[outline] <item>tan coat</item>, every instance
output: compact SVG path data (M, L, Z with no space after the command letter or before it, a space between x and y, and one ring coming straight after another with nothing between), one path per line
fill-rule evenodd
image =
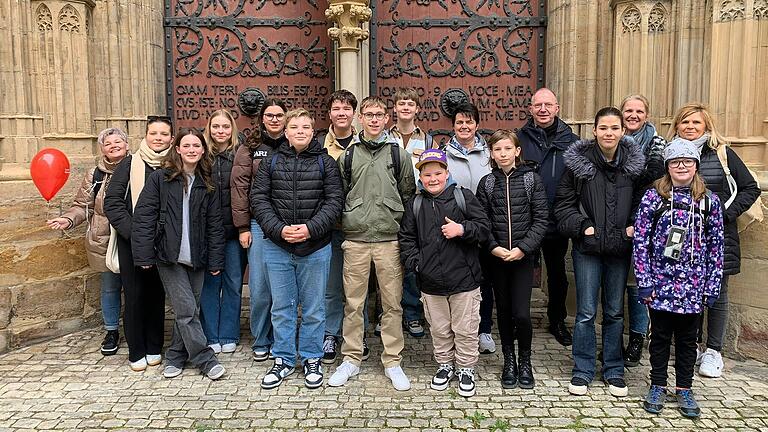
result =
M90 267L94 270L101 272L108 271L105 262L105 256L110 234L110 226L103 207L105 194L114 169L118 164L109 164L103 157L97 162L97 167L104 172L103 182L96 197L92 197L93 183L93 178L96 167L89 170L84 177L73 204L62 216L70 221L69 229L73 228L84 222L88 222L88 227L85 238L85 246Z

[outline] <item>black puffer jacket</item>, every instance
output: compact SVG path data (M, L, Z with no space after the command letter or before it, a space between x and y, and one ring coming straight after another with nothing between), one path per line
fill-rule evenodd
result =
M181 175L167 182L166 177L170 172L166 169L156 170L148 179L137 203L134 213L131 239L135 266L154 265L158 263L173 264L177 263L181 245L184 186ZM208 191L201 177L196 176L192 185L189 201L189 226L191 261L194 269L206 269L210 271L222 270L224 266L224 234L221 211L217 193Z
M563 155L570 145L579 140L570 127L557 116L553 125L555 131L549 143L545 129L537 126L532 118L520 129L517 135L520 141L522 150L522 158L527 161L532 161L538 164L537 171L542 178L550 210L547 234L551 236L557 236L558 232L554 215L554 206L556 191L566 167L563 159Z
M506 175L500 168L494 168L492 172L481 179L478 187L477 196L487 215L490 220L492 234L489 238L488 250L490 251L499 246L510 250L516 247L527 255L531 255L537 251L546 233L548 225L549 208L543 182L540 176L534 172L535 163L521 165ZM524 179L527 172L532 173L531 197L529 201ZM488 189L492 182L492 190Z
M122 160L115 169L106 192L104 200L104 211L111 225L113 226L120 236L129 241L131 237L133 207L132 202L132 192L130 189L130 181L131 159L138 156L129 155ZM145 182L156 169L150 166L145 163Z
M574 239L574 247L584 254L595 255L630 256L632 249L632 239L626 235L626 228L633 225L635 211L642 197L643 189L635 183L645 165L643 153L634 141L622 138L619 144L614 165L605 161L595 140L583 140L576 143L565 152L565 160L567 169L558 188L555 206L555 212L560 232L564 235ZM585 235L584 230L591 226L595 229L595 235Z
M486 242L489 231L488 220L477 198L467 189L459 189L465 198L466 215L459 207L454 196L454 189L457 185L451 184L440 195L434 196L422 190L422 205L417 218L414 212L414 198L407 202L398 235L401 259L407 272L416 272L419 289L427 294L438 295L450 295L474 290L479 287L482 280L478 245ZM464 235L447 240L442 233L441 229L446 217L464 226Z
M230 185L231 175L235 152L235 148L219 153L214 156L212 171L212 178L216 187L216 192L220 203L225 236L225 240L238 239L238 232L233 223L231 201L231 189Z
M734 151L727 147L726 150L729 170L737 185L737 194L735 200L724 210L724 234L725 238L724 251L724 261L723 274L728 275L738 274L740 270L740 242L737 223L737 218L753 204L760 196L761 192L756 182L743 162ZM715 150L706 145L702 150L699 168L699 172L703 179L708 189L717 194L723 204L730 198L731 194L724 171Z
M267 238L288 252L305 257L330 243L331 231L341 214L343 202L343 196L340 172L337 163L317 141L313 140L307 149L297 154L289 144L284 144L271 156L262 161L255 176L251 192L251 212L263 230ZM286 225L306 224L311 237L306 241L299 243L288 243L281 237L281 231ZM322 168L318 159L322 159Z

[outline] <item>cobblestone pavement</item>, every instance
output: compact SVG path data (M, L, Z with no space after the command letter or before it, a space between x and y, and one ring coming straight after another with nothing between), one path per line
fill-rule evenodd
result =
M247 337L235 353L218 356L228 371L223 379L214 383L190 368L181 376L171 380L162 378L161 367L152 367L141 373L132 372L127 365L127 348L124 341L117 356L103 357L99 352L102 330L87 330L0 356L0 430L182 430L197 431L246 429L251 430L501 430L551 431L586 430L627 431L648 429L669 430L768 431L768 370L762 363L727 360L724 378L703 380L697 377L694 386L704 414L698 422L683 418L670 402L661 417L644 413L640 402L647 390L648 358L627 373L629 396L620 400L609 395L606 388L595 380L587 397L573 397L566 392L571 368L570 349L559 346L542 327L543 308L534 309L535 326L533 363L537 381L535 390L503 390L498 382L501 360L500 347L495 354L481 356L477 395L465 400L453 388L441 393L428 388L435 369L429 337L415 339L407 335L403 365L412 382L412 391L395 392L376 357L382 352L379 338L369 337L372 354L359 375L342 388L305 389L301 374L291 375L278 390L264 391L258 385L269 364L252 362Z

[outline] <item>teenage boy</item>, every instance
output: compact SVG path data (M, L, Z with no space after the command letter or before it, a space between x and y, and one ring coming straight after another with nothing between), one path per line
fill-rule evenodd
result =
M363 311L372 261L375 266L383 309L381 334L383 346L381 358L386 374L396 389L402 391L410 389L410 382L400 366L403 346L402 313L401 304L403 275L397 238L405 202L414 195L415 181L409 155L390 136L385 127L389 119L385 102L380 98L372 96L361 101L359 119L363 128L339 159L346 199L341 221L345 240L342 246L344 253L343 275L345 298L342 353L345 359L328 381L330 386L340 386L359 373L363 354Z
M396 116L395 123L389 130L390 135L397 141L400 146L412 154L412 161L415 169L421 155L426 149L432 148L433 141L430 135L418 127L415 123L416 116L420 110L420 103L418 93L415 88L399 88L394 94L394 111ZM421 322L423 318L423 312L419 290L414 273L409 271L405 274L403 284L403 296L401 304L403 309L404 326L412 337L423 337L425 332Z
M344 310L344 294L342 280L343 253L341 246L344 239L340 224L336 224L332 232L332 253L330 270L325 295L325 306L326 314L325 333L323 345L323 363L330 364L335 363L337 356L337 349L341 339L343 314ZM329 155L337 160L352 141L356 132L352 123L358 102L354 94L347 90L343 89L334 92L330 95L328 103L329 117L331 124L327 130L318 132L317 139L322 146L327 150ZM367 344L363 340L363 360L367 359L369 355ZM365 313L365 326L367 329L367 313Z
M413 272L418 271L420 287L432 338L434 357L439 366L431 384L433 390L446 390L455 374L458 375L458 394L467 398L475 394L474 368L478 361L479 322L481 270L479 254L480 244L485 242L490 231L488 218L480 203L468 189L460 188L454 183L448 184L448 168L446 154L438 149L427 149L422 154L418 163L421 193L406 205L399 236L402 260L406 269Z

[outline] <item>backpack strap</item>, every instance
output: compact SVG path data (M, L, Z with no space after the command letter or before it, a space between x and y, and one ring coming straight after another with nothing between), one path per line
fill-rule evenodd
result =
M454 188L453 194L459 208L464 216L466 217L466 200L462 190L465 188L458 186Z
M434 140L433 136L428 132L426 132L425 135L425 148L427 149L431 149L438 148L439 146Z
M390 147L393 170L394 175L395 179L395 183L398 183L400 177L401 171L401 166L399 154L400 150L400 146L396 143L392 143Z
M103 183L105 174L100 168L96 167L93 174L92 183L92 197L94 201Z
M344 154L343 167L344 171L344 175L350 184L352 180L352 164L353 156L356 145L349 145L346 150Z
M534 187L534 176L532 171L528 171L523 175L524 185L527 197L529 204L532 200L532 195Z
M418 194L414 196L413 205L412 203L414 214L417 220L422 206L423 200L423 196L420 194Z
M277 153L274 153L271 158L270 164L269 166L269 170L270 178L276 166L277 159L278 155Z

